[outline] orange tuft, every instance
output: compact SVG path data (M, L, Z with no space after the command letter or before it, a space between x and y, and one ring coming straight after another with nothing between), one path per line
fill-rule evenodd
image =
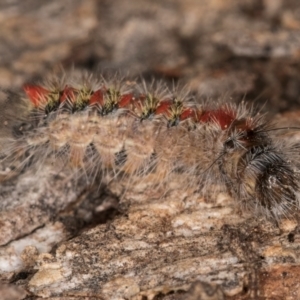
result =
M27 84L23 86L23 88L25 92L32 104L36 107L38 107L40 104L45 98L49 93L49 91L42 87L37 85L33 85Z

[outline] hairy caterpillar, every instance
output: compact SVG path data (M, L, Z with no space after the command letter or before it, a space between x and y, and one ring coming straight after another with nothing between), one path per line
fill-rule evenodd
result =
M221 183L242 207L275 219L285 216L289 216L299 208L299 148L298 144L278 143L268 122L259 114L242 103L238 105L231 103L199 103L185 91L171 90L161 83L153 83L149 85L114 78L108 81L101 77L82 76L78 78L53 79L41 85L24 85L25 98L12 93L1 93L1 118L2 134L1 139L2 181L14 170L19 170L33 163L41 163L49 156L61 158L74 168L82 169L93 179L100 173L116 177L121 176L144 181L150 180L161 186L175 174L184 174L185 184L198 186L205 193L206 187L215 182Z

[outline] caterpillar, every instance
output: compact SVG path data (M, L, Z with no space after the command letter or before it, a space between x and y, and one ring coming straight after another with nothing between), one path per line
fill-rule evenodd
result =
M75 169L83 170L94 181L100 173L103 178L108 174L111 178L126 177L131 180L148 181L155 185L162 186L173 176L182 174L184 185L195 186L205 194L208 187L217 182L235 199L240 207L271 219L293 216L299 207L299 143L280 142L280 136L274 134L274 127L267 121L265 116L243 102L239 104L223 101L201 101L183 89L175 88L171 89L161 82L148 84L117 77L109 79L84 74L76 77L53 78L41 84L24 84L25 97L11 92L0 92L1 136L0 160L2 169L0 179L3 181L33 164L42 164L50 156Z

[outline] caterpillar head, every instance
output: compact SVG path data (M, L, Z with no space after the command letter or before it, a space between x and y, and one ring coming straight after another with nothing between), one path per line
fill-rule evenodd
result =
M257 209L269 217L277 219L283 215L289 215L294 211L297 206L297 190L299 190L299 185L297 176L284 155L274 146L271 138L266 134L265 125L254 126L245 119L235 121L231 126L231 133L228 138L224 143L222 158L219 166L224 176L227 185L229 189L241 202L244 207L248 208Z

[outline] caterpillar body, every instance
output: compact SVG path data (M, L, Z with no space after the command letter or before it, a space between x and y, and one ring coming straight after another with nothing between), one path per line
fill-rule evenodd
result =
M278 142L278 137L273 134L271 125L258 113L244 103L236 104L228 102L207 102L202 103L184 91L176 89L171 90L161 83L144 84L117 78L106 80L101 77L97 79L86 75L79 78L65 79L54 79L39 85L24 85L25 97L21 97L15 94L1 92L1 139L2 181L14 170L21 170L35 163L40 165L49 156L60 158L73 168L83 170L91 178L96 178L98 173L107 174L115 178L120 176L152 183L162 187L174 174L181 174L185 185L196 186L205 193L208 186L217 182L225 188L237 201L241 207L274 219L292 216L299 207L299 147L298 143Z

